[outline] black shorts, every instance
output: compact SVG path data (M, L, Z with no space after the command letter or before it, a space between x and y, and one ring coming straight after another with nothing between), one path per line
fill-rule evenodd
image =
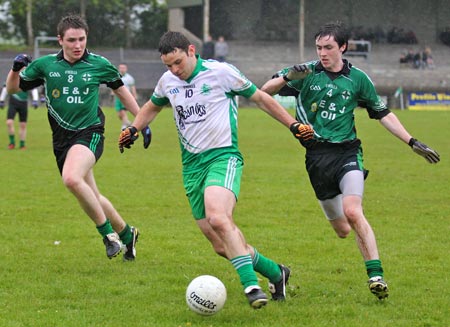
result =
M360 140L357 139L352 141L338 144L319 142L313 147L307 148L306 155L306 168L312 185L318 200L324 200L333 198L341 193L339 186L341 179L348 171L357 170L363 171L365 178L369 172L365 170L363 164L363 158L361 144Z
M19 122L27 122L28 107L28 101L23 101L19 100L13 96L9 96L9 102L7 114L7 119L11 119L12 120L15 118L16 114L17 112L19 116Z
M57 125L52 117L48 115L53 134L53 149L54 153L60 173L62 173L63 166L68 152L71 147L76 144L81 144L86 146L94 153L96 161L98 161L103 153L104 145L104 115L102 120L102 124L96 125L77 131L72 131L64 129Z

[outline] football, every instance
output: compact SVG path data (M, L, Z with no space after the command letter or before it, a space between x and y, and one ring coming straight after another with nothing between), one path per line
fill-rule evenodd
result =
M223 308L227 297L226 289L223 283L216 277L208 275L201 275L192 280L188 286L186 292L186 303L190 309L198 314L207 316L216 314L218 312Z

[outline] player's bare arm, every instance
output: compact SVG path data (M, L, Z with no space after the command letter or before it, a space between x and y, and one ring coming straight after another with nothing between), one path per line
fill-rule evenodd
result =
M287 127L291 126L294 123L296 123L296 120L274 99L268 94L258 89L252 96L250 99L257 104L257 106L277 120Z
M289 81L303 79L307 77L307 75L311 73L311 71L306 64L297 64L288 68L286 73L282 75L275 77L268 81L262 86L261 90L271 95L277 94Z
M134 85L130 87L130 90L135 99L136 99L138 98L137 93L136 87Z
M19 84L20 80L19 73L11 70L8 75L7 77L6 84L7 93L12 94L19 92L20 90Z
M127 110L129 111L135 116L138 114L139 110L139 106L137 103L135 98L128 89L128 88L123 85L113 91L120 100Z
M440 155L434 150L411 136L404 127L399 120L396 115L391 112L380 120L380 122L387 130L407 144L411 147L414 152L423 157L430 163L438 163L440 160Z
M150 99L139 111L131 125L122 131L119 136L119 149L122 154L125 148L129 148L133 145L135 140L139 137L139 131L142 131L144 138L144 148L148 147L151 141L151 133L150 129L148 125L155 117L161 111L162 107L155 105Z
M380 121L381 124L391 133L407 144L411 138L412 137L407 131L398 119L396 115L394 113L390 112L389 114L383 117Z
M162 109L163 107L158 106L154 104L151 100L149 100L143 105L139 111L139 112L132 123L132 127L133 126L139 131L141 130L150 123L152 122L157 115Z
M314 132L311 126L302 124L297 121L273 98L268 94L258 89L257 90L250 99L256 103L258 107L289 128L295 137L300 140L309 140L313 138Z
M282 76L268 80L261 88L261 91L265 92L271 95L277 94L281 89L281 88L285 86L287 82L284 80Z

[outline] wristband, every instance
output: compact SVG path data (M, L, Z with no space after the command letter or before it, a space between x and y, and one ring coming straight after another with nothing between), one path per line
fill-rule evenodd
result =
M128 129L129 129L131 134L133 135L137 133L137 129L133 126L129 126Z
M285 75L283 75L283 79L285 82L289 82L292 80L290 79Z
M408 143L408 144L411 148L417 140L415 138L411 138Z

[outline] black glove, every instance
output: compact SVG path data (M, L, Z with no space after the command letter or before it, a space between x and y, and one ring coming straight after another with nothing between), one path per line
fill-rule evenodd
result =
M414 152L420 155L426 159L429 163L436 163L440 161L440 157L438 153L423 143L413 138L411 138L408 144L412 149Z
M314 131L310 125L300 124L302 123L297 122L290 124L290 130L297 139L305 141L310 140L314 137Z
M35 109L39 108L38 107L38 101L32 101L32 105L34 108Z
M141 131L143 138L143 145L146 150L149 146L151 142L152 138L152 134L151 130L149 126L147 126Z
M18 72L24 67L28 66L28 64L32 62L32 57L25 54L18 54L14 59L12 69L14 72Z
M5 104L4 101L0 101L0 109L4 109Z
M304 79L311 71L306 64L298 64L293 66L289 67L287 72L283 77L283 79L287 82L293 80L297 80Z
M139 135L136 128L132 126L130 126L126 128L120 133L119 140L119 149L122 154L124 151L124 147L129 149L136 139L138 139Z

